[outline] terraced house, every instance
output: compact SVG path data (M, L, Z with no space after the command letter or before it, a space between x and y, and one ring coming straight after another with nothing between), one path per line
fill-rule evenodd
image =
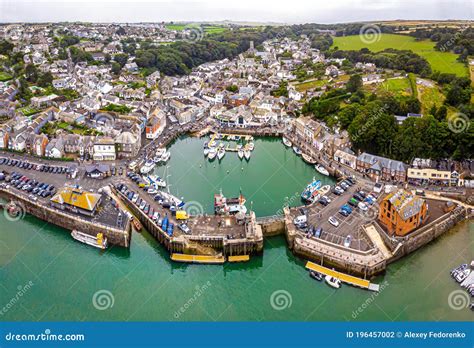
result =
M365 174L373 180L378 181L380 180L385 181L406 182L406 178L407 166L402 162L370 154L365 152L357 157L356 166L356 170Z

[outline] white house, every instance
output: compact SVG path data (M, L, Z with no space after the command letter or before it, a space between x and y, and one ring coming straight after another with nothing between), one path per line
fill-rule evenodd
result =
M112 161L116 160L116 153L115 144L114 140L108 137L101 137L96 139L93 146L93 159L99 161Z

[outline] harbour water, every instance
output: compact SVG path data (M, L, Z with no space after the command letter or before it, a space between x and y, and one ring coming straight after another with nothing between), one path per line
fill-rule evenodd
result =
M294 257L287 248L284 237L274 237L266 240L263 254L245 263L218 265L193 265L172 263L167 252L146 232L133 234L130 250L116 247L103 251L75 242L68 231L48 224L28 215L17 221L10 221L0 212L0 321L17 320L43 321L66 320L190 321L269 320L333 321L362 320L472 320L473 312L467 308L456 309L449 302L450 294L461 289L449 275L449 270L472 259L474 254L474 227L472 222L464 222L424 248L388 267L387 272L373 280L382 286L378 294L344 285L338 291L310 278L304 267L305 261ZM299 192L317 173L276 140L255 140L256 148L249 163L240 162L235 153L227 153L221 163L207 161L202 154L202 140L188 138L176 142L171 149L172 154L168 171L171 192L184 196L186 201L199 202L205 212L212 212L213 194L222 187L225 195L236 196L240 189L259 216L276 214L286 200L299 205ZM164 168L156 170L163 175Z

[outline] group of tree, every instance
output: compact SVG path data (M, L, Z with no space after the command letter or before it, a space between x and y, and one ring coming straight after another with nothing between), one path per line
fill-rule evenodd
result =
M373 52L366 48L363 48L358 51L335 50L326 53L331 58L345 58L354 64L358 62L374 63L377 67L382 68L398 70L403 70L407 72L415 73L424 76L429 76L431 73L431 67L426 59L411 51L407 50L388 49L378 52Z

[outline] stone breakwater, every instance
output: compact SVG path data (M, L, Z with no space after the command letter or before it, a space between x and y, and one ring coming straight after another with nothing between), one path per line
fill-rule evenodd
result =
M41 202L32 200L20 194L4 188L0 188L0 197L1 197L11 202L15 202L20 208L23 214L27 213L47 222L69 230L77 230L95 236L99 233L103 233L110 244L129 248L131 239L131 229L129 220L122 229L103 224L99 222L86 219L80 216L56 209L42 204Z

